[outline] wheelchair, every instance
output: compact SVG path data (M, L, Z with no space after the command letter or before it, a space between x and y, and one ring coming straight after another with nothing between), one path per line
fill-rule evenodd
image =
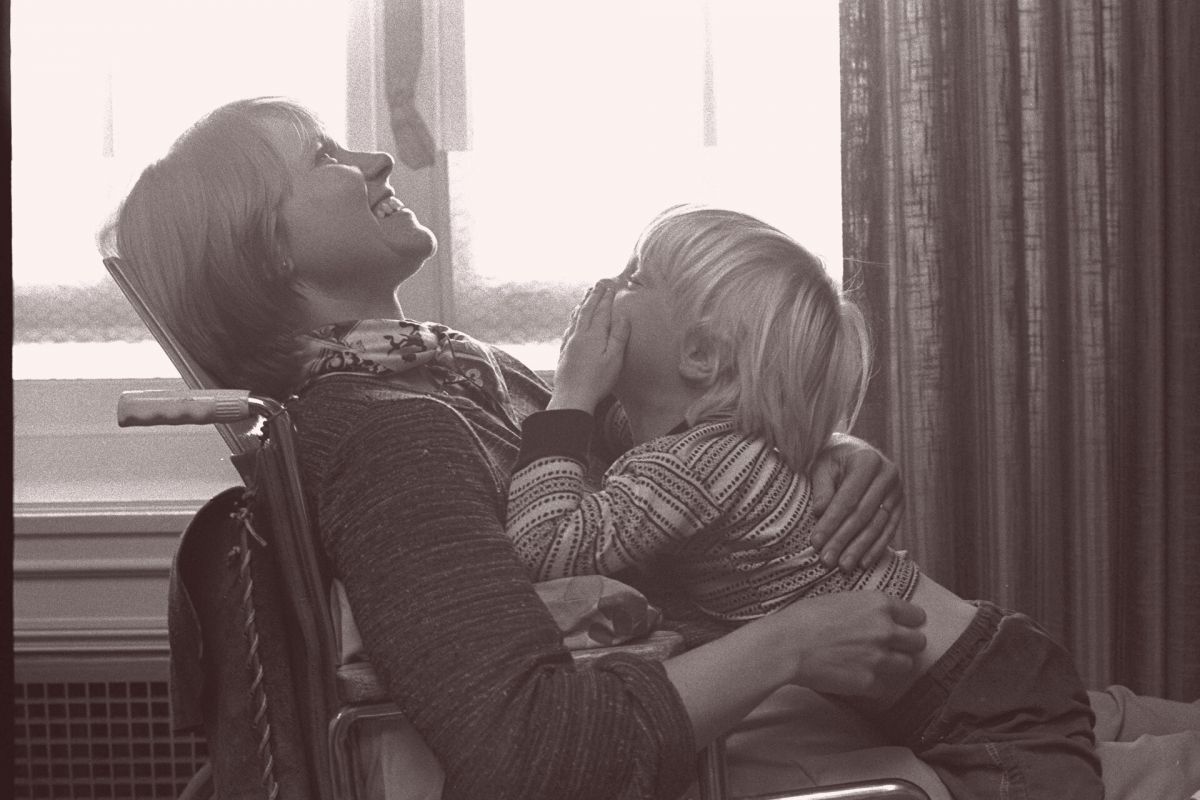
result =
M136 284L117 258L107 258L105 266L190 388L179 392L123 392L116 408L119 426L214 425L224 439L244 485L225 490L205 504L185 531L172 571L172 587L191 585L194 602L186 610L171 606L168 625L172 632L172 703L177 725L202 728L211 743L224 740L220 752L235 751L252 766L259 786L242 788L269 799L307 796L317 800L364 800L355 754L356 732L364 723L402 718L367 662L342 663L334 605L335 589L304 502L297 456L297 441L285 403L245 391L218 387L147 307ZM761 795L753 800L929 800L923 789L905 780L887 779ZM643 639L614 647L571 651L580 667L615 649L662 660L682 649L683 637L671 631L656 631ZM729 799L722 742L706 747L697 760L697 786L701 800ZM218 796L212 760L193 777L180 800L204 800ZM195 625L199 652L195 658L178 658L175 631ZM195 580L204 573L221 576L216 582Z

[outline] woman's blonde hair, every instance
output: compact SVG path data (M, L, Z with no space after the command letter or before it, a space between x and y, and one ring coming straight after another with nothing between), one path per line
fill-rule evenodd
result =
M779 229L744 213L686 204L666 209L647 226L634 251L640 270L666 289L678 318L706 341L716 359L715 379L688 411L689 422L712 417L732 417L741 431L761 436L778 449L793 469L806 473L835 430L849 428L857 415L869 379L870 345L867 325L859 307L847 298L816 257Z
M282 98L257 98L229 103L204 116L176 140L164 157L147 167L98 237L104 255L119 257L140 285L147 304L192 356L225 387L249 389L277 396L285 394L295 368L293 338L299 319L300 298L287 265L279 216L281 205L292 189L290 169L271 141L263 123L275 119L293 127L302 142L311 143L323 135L321 123L302 106Z

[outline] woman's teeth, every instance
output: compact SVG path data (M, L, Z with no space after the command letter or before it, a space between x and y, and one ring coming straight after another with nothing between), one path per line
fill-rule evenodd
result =
M373 212L376 217L381 220L404 208L403 204L394 196L389 196L378 202L374 207Z

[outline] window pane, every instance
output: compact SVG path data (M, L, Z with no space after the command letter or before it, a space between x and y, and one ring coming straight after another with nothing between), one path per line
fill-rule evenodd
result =
M678 202L709 202L756 214L796 236L840 275L841 241L837 1L795 3L790 0L674 0L650 3L633 0L595 4L466 0L466 63L471 134L469 151L449 155L456 324L488 340L516 345L509 348L538 368L553 368L558 337L584 285L621 269L642 226L661 209Z
M259 94L295 95L317 110L338 136L345 130L345 33L347 10L344 0L175 0L15 0L11 5L13 188L14 377L140 377L176 374L154 346L121 344L121 339L143 339L149 336L103 270L94 242L95 233L142 168L165 151L174 137L201 114L228 100ZM63 342L98 342L86 353Z

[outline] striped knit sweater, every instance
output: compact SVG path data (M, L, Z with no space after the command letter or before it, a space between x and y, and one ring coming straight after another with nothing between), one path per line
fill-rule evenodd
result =
M560 635L502 529L508 475L518 452L520 418L544 405L549 395L541 382L514 359L498 353L518 419L508 420L476 395L418 395L375 377L341 374L318 379L290 406L300 435L307 496L335 572L344 583L369 656L390 693L438 757L446 773L445 800L460 798L676 798L693 776L694 744L686 711L661 665L615 654L586 670L577 670L560 642Z
M849 572L823 566L809 539L815 521L808 478L791 471L777 451L758 438L739 434L731 421L706 422L641 444L619 457L604 476L601 491L588 491L585 475L591 418L585 412L561 410L538 413L526 419L522 451L510 486L506 532L537 580L591 573L610 575L632 569L670 577L703 614L728 623L751 620L803 597L843 591L877 590L908 600L920 575L914 562L893 551L872 569Z

